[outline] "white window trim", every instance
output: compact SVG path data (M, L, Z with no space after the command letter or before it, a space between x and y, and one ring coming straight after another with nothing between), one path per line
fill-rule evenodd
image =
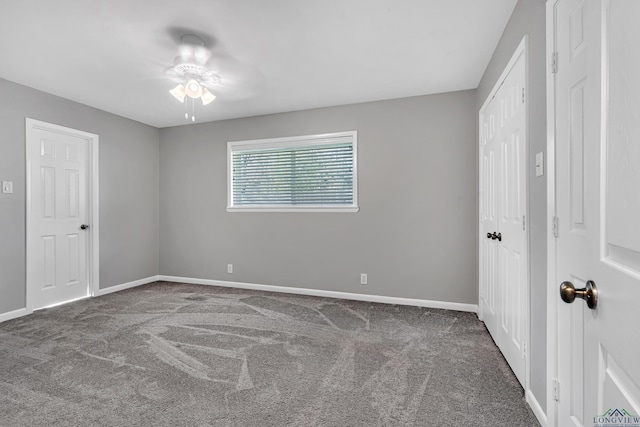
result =
M227 212L359 212L358 202L357 143L357 131L342 132L313 135L240 141L231 141L227 143ZM348 138L352 140L353 154L353 205L298 205L294 206L272 205L248 206L233 206L233 178L232 153L240 149L249 150L259 149L265 145L283 147L302 147L308 145L313 145L324 142L334 142L341 138Z

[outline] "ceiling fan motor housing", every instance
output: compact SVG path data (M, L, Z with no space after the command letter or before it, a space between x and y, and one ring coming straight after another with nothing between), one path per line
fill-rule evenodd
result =
M177 75L181 77L186 81L187 80L193 79L205 86L215 85L220 83L220 76L203 66L188 60L191 58L186 58L182 56L178 56L175 60L172 68Z

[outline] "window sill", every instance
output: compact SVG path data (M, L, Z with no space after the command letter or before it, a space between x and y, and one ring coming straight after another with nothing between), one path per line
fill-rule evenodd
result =
M227 212L331 212L359 212L359 206L353 206L341 207L337 206L325 207L287 207L280 206L276 207L227 207Z

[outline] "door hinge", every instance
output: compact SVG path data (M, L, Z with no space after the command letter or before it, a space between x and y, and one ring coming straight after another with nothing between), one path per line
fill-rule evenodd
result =
M524 214L522 217L522 230L525 231L526 229L526 218Z
M557 52L553 52L551 56L551 72L553 73L557 73L558 71L558 54Z
M552 379L552 397L556 402L559 401L559 382L557 378L553 378L555 379Z
M523 86L522 91L522 102L524 105L525 101L525 89Z
M552 228L554 237L556 237L556 239L559 235L559 221L557 216L554 216L552 219Z
M526 343L524 342L523 341L521 345L522 351L522 358L526 359L527 357L527 352Z

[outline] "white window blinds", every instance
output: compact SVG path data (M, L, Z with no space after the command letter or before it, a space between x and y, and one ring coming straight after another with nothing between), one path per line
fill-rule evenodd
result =
M356 132L346 132L345 133L252 141L231 142L228 146L230 181L228 210L305 210L309 211L324 210L357 210L356 177Z

